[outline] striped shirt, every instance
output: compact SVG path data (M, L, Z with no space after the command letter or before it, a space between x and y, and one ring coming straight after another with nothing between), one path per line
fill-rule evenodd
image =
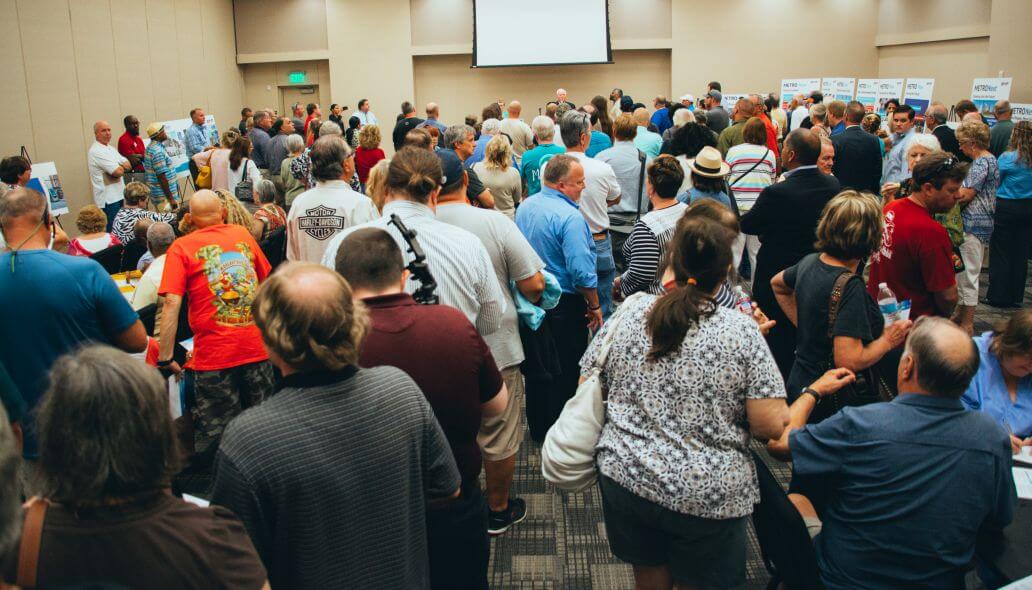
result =
M624 245L623 252L628 269L622 274L620 288L625 297L640 291L660 295L664 293L661 279L665 269L662 263L667 246L674 233L677 224L687 209L687 205L678 201L674 205L652 211L643 216L635 225Z
M154 140L150 142L145 152L143 163L145 170L145 179L150 191L151 201L159 201L167 197L158 180L158 175L163 174L167 181L172 198L177 201L179 200L178 187L174 166L171 158L162 142Z
M745 212L752 208L762 190L774 183L777 165L775 153L765 146L747 143L743 143L733 146L728 150L725 160L730 167L728 181L732 186L732 191L741 212Z
M409 252L407 243L390 219L392 214L397 214L408 228L418 233L416 239L426 255L429 270L437 284L437 293L442 304L449 305L462 311L483 337L494 332L500 327L506 304L488 253L478 238L466 230L438 221L433 211L424 204L399 200L386 203L379 219L343 230L329 242L322 260L324 266L335 270L336 255L343 240L355 230L363 228L377 228L385 230L395 239L408 264L414 256ZM411 276L405 290L412 294L420 284Z
M135 239L135 227L138 220L142 218L147 218L157 222L164 222L170 224L175 224L176 214L172 213L160 213L149 211L145 209L137 207L122 207L115 216L112 225L112 234L119 239L122 244L131 244Z

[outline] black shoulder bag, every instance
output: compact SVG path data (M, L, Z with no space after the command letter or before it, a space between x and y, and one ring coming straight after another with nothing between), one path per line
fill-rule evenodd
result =
M860 406L877 402L890 401L895 394L873 366L855 373L856 380L833 394L821 397L808 419L808 423L818 423L838 412L842 408L848 406ZM827 333L830 350L825 370L829 370L837 366L834 360L834 340L833 329L840 309L843 290L850 280L861 277L851 272L847 271L840 274L835 281L829 300L828 322Z

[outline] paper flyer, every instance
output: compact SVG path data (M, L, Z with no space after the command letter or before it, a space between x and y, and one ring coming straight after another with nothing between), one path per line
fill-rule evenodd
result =
M821 91L824 95L825 104L836 99L847 103L854 100L856 80L855 78L822 78Z
M883 117L885 116L885 105L891 99L901 100L903 94L904 84L904 79L878 79L877 104L877 113Z
M808 78L806 79L783 79L781 83L781 99L782 103L781 108L787 110L792 99L796 95L801 94L807 97L811 92L821 90L821 82L820 78Z
M875 111L877 104L879 79L858 79L857 88L855 100L864 105L866 112L870 113Z
M1012 121L1032 121L1032 103L1011 103L1012 111Z
M1012 78L976 78L973 82L971 99L984 117L989 121L990 125L995 124L995 118L993 114L993 107L998 100L1008 100L1012 83Z
M918 78L906 79L906 83L903 98L903 102L915 109L917 116L922 118L932 99L934 84L934 79Z
M47 196L51 214L58 215L68 213L69 209L63 191L54 162L32 163L30 178L27 186Z
M168 139L163 143L173 163L177 179L189 177L189 166L186 148L185 132L192 124L192 119L187 118L163 122ZM213 133L218 136L217 126L213 115L206 115L205 122L205 130L206 136Z

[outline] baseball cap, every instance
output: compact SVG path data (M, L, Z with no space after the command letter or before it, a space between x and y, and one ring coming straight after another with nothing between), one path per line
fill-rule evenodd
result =
M456 188L456 183L462 183L464 169L462 161L458 156L453 149L439 149L436 153L440 161L443 175L442 182L442 193L448 193Z
M686 102L694 103L695 101L695 97L691 94L686 94L682 96L678 99L682 102L688 101Z
M710 98L718 102L722 101L722 95L720 91L713 89L708 92L707 95Z

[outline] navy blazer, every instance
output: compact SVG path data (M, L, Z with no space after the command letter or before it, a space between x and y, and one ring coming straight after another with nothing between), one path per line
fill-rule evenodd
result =
M833 174L839 181L843 189L849 188L879 194L882 171L882 155L881 144L876 136L866 132L859 126L846 127L843 132L831 137L835 150L835 161L833 167Z

